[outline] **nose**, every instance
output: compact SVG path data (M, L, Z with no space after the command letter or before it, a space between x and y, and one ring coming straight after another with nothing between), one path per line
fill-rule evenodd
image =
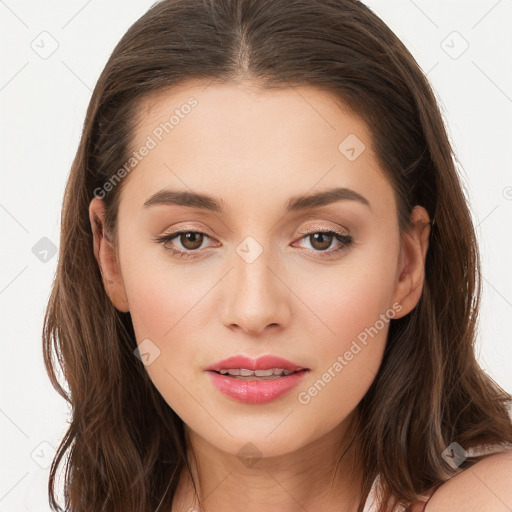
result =
M238 328L249 334L256 335L261 334L270 327L274 329L282 328L288 324L291 314L289 301L291 292L286 283L286 277L275 262L273 264L266 256L264 251L255 262L249 263L236 255L234 262L234 269L226 276L227 298L223 314L223 324L232 329Z

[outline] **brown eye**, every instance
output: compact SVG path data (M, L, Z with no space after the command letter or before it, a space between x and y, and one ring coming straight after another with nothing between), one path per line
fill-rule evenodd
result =
M347 249L353 244L353 237L348 234L343 234L333 230L320 231L303 231L300 233L302 236L301 240L304 240L309 247L303 247L307 252L315 254L321 257L329 257Z
M179 240L184 248L187 250L195 250L199 248L202 244L204 239L204 234L197 232L184 232L179 235Z
M210 239L210 237L204 233L199 231L178 231L173 233L155 237L155 242L162 244L166 250L170 252L177 257L182 258L194 258L200 256L201 252L200 250L205 239Z
M321 251L328 250L331 245L333 238L333 234L324 232L319 232L309 235L309 237L311 242L311 246L315 249Z

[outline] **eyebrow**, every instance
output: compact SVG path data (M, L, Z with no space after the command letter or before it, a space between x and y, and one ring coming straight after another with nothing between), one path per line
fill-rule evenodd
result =
M343 200L350 200L355 201L367 206L371 209L369 201L365 197L351 189L342 187L338 187L312 194L292 196L288 201L285 208L286 214L301 211L305 211L324 206ZM184 206L212 211L222 214L224 213L223 200L219 201L213 197L206 194L192 192L163 189L153 195L144 202L144 208L148 208L155 205L173 205Z

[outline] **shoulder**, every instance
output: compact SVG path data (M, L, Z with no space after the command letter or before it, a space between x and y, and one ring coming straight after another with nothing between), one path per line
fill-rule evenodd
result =
M489 455L454 477L447 481L435 492L425 508L425 512L510 512L512 508L512 449L502 452Z

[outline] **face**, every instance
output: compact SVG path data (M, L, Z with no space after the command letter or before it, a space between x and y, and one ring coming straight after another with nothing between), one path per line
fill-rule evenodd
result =
M427 232L418 230L401 237L393 189L376 160L369 131L365 123L327 93L307 86L265 92L245 84L201 85L187 84L148 100L141 109L132 147L138 151L136 166L124 179L118 217L116 250L95 230L95 254L110 282L106 289L117 309L130 312L145 367L157 390L197 437L223 451L235 455L250 441L264 456L281 455L299 449L347 423L375 377L383 355L390 320L407 314L416 304L421 291ZM207 368L219 370L291 368L289 376L226 376ZM270 355L287 361L263 359L254 365L245 360L215 364L237 355L253 360ZM90 214L103 218L101 199L91 202ZM415 209L415 215L425 221L423 208Z

